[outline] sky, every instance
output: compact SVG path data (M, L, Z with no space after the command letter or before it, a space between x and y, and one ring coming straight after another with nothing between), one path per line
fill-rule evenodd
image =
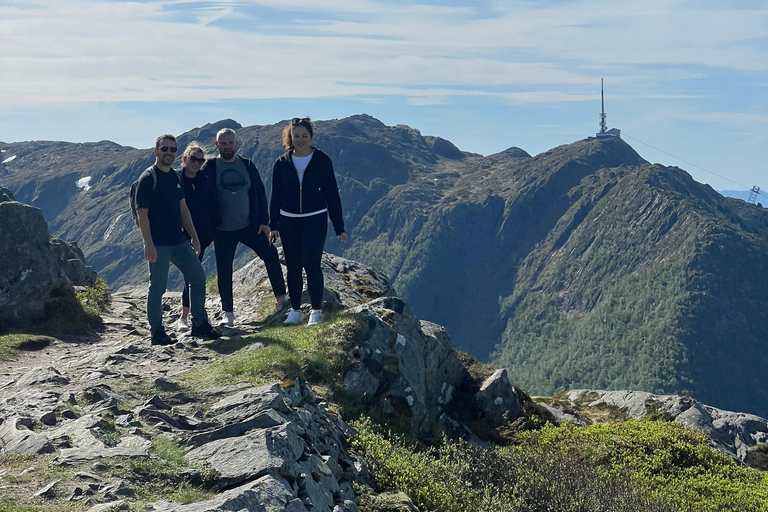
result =
M417 2L394 0L296 0L182 1L0 0L0 141L57 140L76 142L107 140L140 148L150 148L159 133L180 133L229 117L246 126L271 124L302 115L321 121L366 113L389 125L402 124L451 141L462 150L488 155L516 145L533 155L593 135L599 130L600 84L603 78L608 128L621 128L623 137L645 160L683 168L697 180L720 190L744 190L756 185L768 191L768 5L764 1L740 0L556 0L524 1L440 0Z

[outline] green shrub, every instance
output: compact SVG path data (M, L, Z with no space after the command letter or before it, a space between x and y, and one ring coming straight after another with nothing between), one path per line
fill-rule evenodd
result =
M81 304L84 311L89 315L94 316L98 316L104 312L110 306L112 299L110 290L105 280L101 277L97 277L95 284L87 288L83 291L77 293L77 297Z
M421 450L403 438L381 432L366 418L353 424L358 432L352 447L366 457L376 484L381 491L403 491L421 511L461 512L468 510L479 512L503 511L528 512L549 510L561 512L635 512L639 510L659 512L673 510L664 498L634 487L629 476L620 474L605 474L595 467L584 463L577 452L531 445L509 449L484 449L462 442L444 441L442 445Z

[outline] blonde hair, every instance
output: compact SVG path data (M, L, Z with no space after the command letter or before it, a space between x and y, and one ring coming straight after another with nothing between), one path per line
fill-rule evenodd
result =
M206 156L205 150L200 143L196 141L191 141L186 147L183 153L182 157L186 158L191 156L198 151L202 152L204 157Z

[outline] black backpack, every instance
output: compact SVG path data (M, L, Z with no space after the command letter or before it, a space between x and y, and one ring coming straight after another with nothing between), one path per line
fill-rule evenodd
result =
M129 201L131 213L135 225L139 228L139 222L137 210L138 210L137 203L137 193L139 180L141 176L131 184ZM144 172L149 172L153 180L153 192L155 191L157 184L157 177L154 165L147 168ZM182 186L181 175L180 171L173 171L180 185Z

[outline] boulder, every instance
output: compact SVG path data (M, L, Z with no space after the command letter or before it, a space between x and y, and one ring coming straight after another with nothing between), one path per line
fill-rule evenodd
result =
M74 285L92 285L96 278L95 272L86 266L82 252L75 246L59 240L52 240L48 231L48 227L40 209L14 201L3 200L0 204L0 260L3 264L0 268L0 319L27 319L41 316L48 301L63 288L70 288ZM2 198L8 199L7 193Z
M475 402L484 414L495 422L499 424L505 421L512 421L524 415L523 408L519 402L517 394L509 380L505 369L498 369L482 385L475 397Z

